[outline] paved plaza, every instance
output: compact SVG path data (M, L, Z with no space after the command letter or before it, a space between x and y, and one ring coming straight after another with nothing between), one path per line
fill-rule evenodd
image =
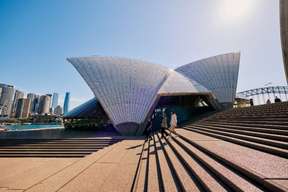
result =
M199 146L231 163L240 167L253 174L264 181L264 184L272 184L284 190L288 190L288 160L284 158L265 153L208 136L183 129L177 129L177 134L167 139L161 139L161 135L155 133L153 137L146 141L142 138L124 138L120 141L91 154L80 158L32 158L28 157L10 158L0 158L0 168L1 172L0 181L0 191L52 192L57 191L77 192L84 191L132 191L180 191L203 191L201 185L205 186L212 191L229 191L229 187L233 187L238 188L243 191L264 191L259 184L251 182L250 178L233 169L228 165L223 164L212 156L200 149ZM185 141L183 138L187 138L194 143L194 146ZM193 158L187 149L187 148L194 154ZM225 183L221 182L226 179L230 180ZM223 178L217 179L217 175ZM228 182L232 186L226 186ZM190 166L191 172L187 171ZM181 181L176 181L178 177Z

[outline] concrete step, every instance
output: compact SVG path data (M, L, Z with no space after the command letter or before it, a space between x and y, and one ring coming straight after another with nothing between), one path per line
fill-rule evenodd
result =
M221 125L207 124L203 123L199 124L195 123L197 124L193 124L192 127L197 125L203 127L210 129L215 130L223 131L233 133L244 135L252 136L255 137L264 138L277 141L288 141L288 136L279 135L275 134L266 133L258 132L253 131L253 129L248 130L243 130L242 127L239 126L239 128L227 127L227 126L225 127ZM188 126L187 128L189 128Z
M163 186L159 187L160 190L163 190L164 187L164 191L177 191L177 186L175 182L174 183L173 173L169 166L164 153L163 148L159 140L159 138L157 134L154 135L156 149L159 160L159 163L158 167L160 168L163 182ZM158 179L159 182L161 182L161 179Z
M287 130L288 132L288 126L286 125L280 125L268 124L264 124L256 123L256 124L252 122L250 123L246 123L242 122L244 123L239 122L235 123L235 122L214 122L216 123L218 123L230 125L237 125L251 127L255 127L268 128L280 130ZM209 121L209 123L215 123L213 122L213 121Z
M231 110L222 112L222 114L226 114L229 113L233 114L237 113L235 114L240 113L256 113L254 112L259 113L276 113L278 111L280 113L287 113L288 111L287 107L283 108L278 108L270 109L272 108L268 109L261 109L257 110L253 109L247 110L248 109L244 110L243 108L234 109L233 111L233 109Z
M274 117L274 116L277 117L284 117L288 116L288 113L274 112L276 113L254 113L256 112L251 113L247 113L243 112L245 113L238 113L230 114L232 113L220 114L216 114L215 117L229 117L227 118L232 117L257 117L261 116Z
M44 140L40 139L1 139L0 150L0 157L83 157L104 148L117 142L122 140L119 139L86 139L59 139L55 140L45 139Z
M21 152L23 153L18 152L20 153L1 153L0 156L1 158L6 157L28 157L39 158L43 157L58 158L63 158L70 157L72 158L83 157L87 155L92 154L90 153L83 152L77 153L78 152L72 153L74 152L69 153L65 152L67 153L62 152L60 153L41 153L40 152L36 153L27 153Z
M172 148L167 144L167 140L165 139L159 139L159 140L163 147L164 152L166 155L167 161L172 172L173 178L177 180L175 182L179 191L196 191L194 192L200 191L200 190L189 173L185 168L181 162L180 162Z
M154 140L153 138L149 138L148 142L149 144L149 160L147 163L148 172L147 177L149 178L148 181L147 191L160 191L159 179L158 174L158 165L156 159L156 153Z
M42 148L49 147L59 147L57 148L66 147L75 147L79 146L86 147L92 147L103 146L107 146L111 144L112 144L114 143L106 144L50 144L41 143L37 144L32 144L20 145L16 145L0 146L0 148L5 147L19 147L17 146L22 147L22 146L24 147L28 147L32 148L37 147L44 147Z
M97 152L95 151L99 150L103 148L93 149L88 149L83 148L79 149L0 149L0 154L3 153L9 153L7 152L11 153L24 152L28 152L32 153L37 152L71 152L69 151L74 152Z
M56 146L31 146L33 147L27 146L10 146L0 147L0 150L8 150L12 149L10 150L19 149L28 149L26 150L33 149L92 149L90 150L95 149L100 149L109 145L104 145L100 146L100 145L98 146L66 146L62 147Z
M219 122L205 121L201 121L203 122L198 122L197 124L209 125L222 126L226 128L238 129L242 130L246 130L258 132L263 132L280 135L288 135L288 130L275 127L276 128L270 128L258 126L251 126L241 125L241 123L237 123Z
M258 109L251 109L253 108L247 109L248 108L244 109L244 108L233 109L228 112L232 113L251 112L273 112L277 111L282 112L287 112L287 105L286 107L280 108L274 108ZM224 111L223 113L225 113Z
M139 154L139 157L135 172L133 178L132 185L131 183L130 191L133 192L137 190L135 189L137 189L140 178L140 174L142 166L142 163L143 159L142 159L144 154L144 150L146 146L147 145L145 140L144 139L144 143L143 143L141 148L141 152L137 153Z
M244 123L251 124L251 123L263 125L263 124L267 125L265 124L274 125L288 125L288 121L287 120L285 121L284 119L279 121L271 121L261 120L261 119L257 121L253 121L245 120L246 119L241 120L225 119L217 121L216 121L212 119L208 119L204 122L213 122L217 123L215 122L224 123L236 123L234 124L240 123Z
M239 116L231 115L220 116L212 117L211 118L216 120L221 119L238 119L243 120L241 119L250 120L255 120L259 119L257 120L273 119L275 120L280 119L286 119L287 121L288 115L267 115L263 114L261 115L243 115Z
M283 118L273 118L262 116L264 117L250 118L249 117L243 118L240 117L236 118L232 117L218 118L212 116L212 117L207 118L206 120L209 121L221 121L225 120L226 121L228 120L232 122L235 121L241 121L243 120L252 122L251 121L257 122L260 121L281 121L285 122L287 121L287 117Z
M174 141L178 143L190 156L193 159L199 162L214 179L217 179L217 182L228 191L263 191L258 187L241 177L236 173L232 171L224 165L218 162L214 159L184 140L180 137L177 138L173 137Z
M281 149L276 147L269 146L244 140L235 138L229 136L225 136L221 134L217 134L202 130L198 129L187 129L185 130L191 131L202 134L219 139L233 143L247 147L254 149L271 154L288 159L288 150Z
M144 144L144 146L142 154L140 157L140 163L138 172L137 177L135 183L136 183L134 188L133 191L147 191L148 187L148 180L149 178L147 177L148 171L147 166L147 162L149 158L149 154L148 152L149 146L147 140Z
M195 129L207 131L213 133L220 134L226 136L227 136L244 140L269 146L271 146L283 149L288 149L288 143L286 142L277 141L268 139L262 138L239 134L234 133L230 133L223 131L213 130L209 128L209 129L199 125L193 125L188 129Z
M205 146L210 146L210 150L206 147L201 146L201 141L195 142L187 137L181 134L175 133L176 137L172 138L186 151L190 154L192 158L197 158L202 161L204 165L208 165L208 171L209 169L209 165L212 171L214 169L213 173L217 174L216 178L223 180L223 185L227 181L232 183L232 186L235 185L233 190L230 189L230 191L258 191L258 190L263 191L286 191L286 188L277 184L277 183L266 180L262 175L245 167L242 165L238 164L233 161L228 159L224 156L222 156L212 151L214 144ZM217 167L217 163L221 165L220 167ZM248 187L245 189L242 187ZM222 149L222 147L219 148Z
M199 122L199 124L205 125L220 126L224 128L230 128L236 130L244 130L254 132L266 133L280 135L288 136L288 130L282 130L267 128L251 127L236 125L223 124L219 122Z
M191 158L190 153L185 151L186 150L185 146L182 142L178 142L177 138L173 137L172 136L173 139L168 138L168 144L176 151L177 155L181 162L192 177L200 190L209 192L212 191L229 191L230 189L231 188L226 186L222 183L221 185L221 180L218 179L219 176L214 176L213 172L209 172L209 171L202 161L200 161L196 158L194 156Z
M284 112L272 111L274 112L259 112L255 111L247 112L236 112L232 113L228 111L227 112L215 114L215 117L227 116L231 115L229 116L275 116L279 117L282 116L287 116L288 114L288 113Z
M18 139L20 138L15 139L5 138L6 139L1 138L0 141L19 141L19 142L23 141L40 142L51 142L49 141L56 142L71 142L69 141L74 142L100 142L105 141L103 142L110 141L120 141L124 139L114 139L116 138L110 139L102 139L98 138L92 139L86 138L88 139Z
M156 137L154 133L153 135L153 145L155 157L155 160L157 172L157 178L158 182L159 192L164 192L165 190L163 176L163 171L161 169L160 158L159 151L157 151L161 148L157 148ZM160 142L157 139L158 143Z
M114 143L117 141L110 142L112 141L98 142L31 142L27 141L29 142L2 142L1 141L0 146L5 145L19 145L32 144L30 145L37 144L52 144L50 145L57 144L68 145L72 144L70 145L77 144L107 144Z

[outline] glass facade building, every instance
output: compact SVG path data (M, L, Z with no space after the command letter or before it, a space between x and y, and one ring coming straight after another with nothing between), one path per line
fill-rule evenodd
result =
M59 94L57 93L53 93L52 102L52 103L51 107L54 112L55 107L56 108L58 104L58 102Z
M70 92L66 92L64 101L63 110L64 115L68 113L69 109L70 96Z

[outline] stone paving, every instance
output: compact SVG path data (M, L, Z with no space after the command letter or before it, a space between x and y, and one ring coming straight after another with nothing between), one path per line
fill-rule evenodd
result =
M37 192L54 191L129 191L135 172L141 150L142 149L143 139L133 139L129 140L125 140L94 153L83 158L0 158L0 168L1 172L0 179L0 192L13 191L33 191Z
M238 189L244 191L264 191L259 184L255 185L248 179L242 176L238 173L217 161L197 148L191 145L180 137L173 134L169 139L160 139L156 133L153 138L148 142L144 142L144 138L127 138L117 143L81 158L0 158L0 192L16 191L39 192L89 192L102 191L106 192L115 191L119 192L130 191L135 180L133 191L177 191L181 190L181 184L184 191L206 191L199 183L200 180L211 191L237 191ZM288 160L284 158L262 152L191 131L183 129L177 129L177 134L181 135L198 145L258 175L262 179L275 184L288 192ZM202 163L195 157L186 151L185 146L201 159ZM193 173L199 176L198 180ZM182 147L178 142L182 142ZM138 173L136 170L139 165ZM205 162L209 164L204 166Z

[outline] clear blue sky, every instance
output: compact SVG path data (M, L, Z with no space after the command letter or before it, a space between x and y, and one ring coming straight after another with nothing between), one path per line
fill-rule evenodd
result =
M12 84L17 88L26 92L33 92L42 94L56 91L63 96L65 91L71 91L73 106L93 96L91 91L73 67L65 59L70 56L110 55L137 58L164 65L173 68L203 58L223 53L235 51L241 51L241 58L238 91L260 87L269 82L275 85L285 85L280 41L279 24L279 7L278 0L148 0L24 0L0 0L0 82Z

